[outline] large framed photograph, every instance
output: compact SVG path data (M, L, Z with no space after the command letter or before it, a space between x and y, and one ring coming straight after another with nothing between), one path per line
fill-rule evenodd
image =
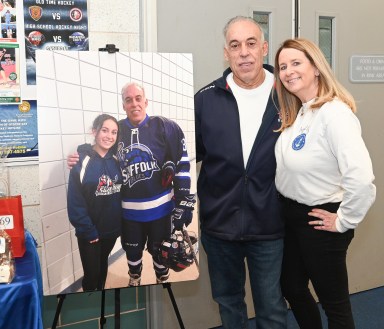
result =
M196 178L193 73L192 54L160 53L144 53L75 51L71 52L38 50L36 54L36 79L38 122L41 226L43 239L42 246L42 263L44 294L74 293L91 290L139 286L197 279L199 275L198 262L198 228L196 210ZM79 160L68 169L68 156L79 153Z

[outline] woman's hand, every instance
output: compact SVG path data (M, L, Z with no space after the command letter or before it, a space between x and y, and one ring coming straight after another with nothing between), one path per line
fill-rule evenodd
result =
M320 230L332 232L339 232L336 228L336 223L337 215L336 213L332 213L322 209L318 209L316 208L307 214L310 216L316 217L316 220L310 221L309 224L313 226L315 230Z

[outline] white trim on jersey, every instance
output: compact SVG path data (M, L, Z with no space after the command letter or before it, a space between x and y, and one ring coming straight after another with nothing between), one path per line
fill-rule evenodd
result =
M174 193L173 188L169 193L161 197L154 200L143 202L130 202L122 201L122 206L124 209L137 210L146 210L155 208L164 204L173 199Z
M175 176L180 177L190 177L190 172L178 172L180 173L176 173Z

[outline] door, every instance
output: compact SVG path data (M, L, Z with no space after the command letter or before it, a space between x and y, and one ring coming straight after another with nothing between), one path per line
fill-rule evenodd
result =
M222 30L228 19L236 15L255 16L265 23L269 41L269 56L267 60L273 65L275 51L282 41L295 35L311 39L323 47L339 80L355 96L358 107L358 114L361 124L364 138L372 158L378 191L377 199L366 218L356 231L355 236L348 253L348 261L351 293L375 288L384 284L384 267L382 253L384 242L382 235L384 231L384 223L381 218L384 211L384 198L379 189L384 183L384 175L380 170L384 165L383 153L381 144L384 138L384 129L380 126L383 121L384 87L382 82L365 81L361 82L351 81L350 75L358 68L351 64L351 58L358 56L384 56L384 45L380 31L384 31L384 21L382 17L384 2L377 0L368 0L363 3L346 0L333 1L329 0L318 1L312 0L301 1L299 8L294 7L298 1L274 0L255 1L247 0L232 1L228 0L194 0L162 0L157 2L157 43L159 52L184 52L193 54L194 64L194 87L196 91L220 76L227 66L223 56L223 37ZM213 327L220 324L216 303L212 302L204 252L200 247L201 267L200 279L196 282L184 283L174 288L176 298L181 304L181 312L186 315L193 328ZM174 323L172 311L164 311L164 324ZM247 289L247 304L252 306L250 289ZM254 316L253 311L249 308L249 317ZM380 67L384 71L383 63Z

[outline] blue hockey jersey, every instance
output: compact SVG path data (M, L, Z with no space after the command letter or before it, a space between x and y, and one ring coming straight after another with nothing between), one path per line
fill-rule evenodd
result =
M137 127L132 126L128 119L120 120L119 125L119 134L116 154L119 161L123 177L122 197L123 219L144 222L155 220L170 214L174 207L174 199L190 194L190 163L187 151L184 133L175 121L159 116L147 116L144 121ZM172 177L168 184L164 184L164 176L171 167Z

